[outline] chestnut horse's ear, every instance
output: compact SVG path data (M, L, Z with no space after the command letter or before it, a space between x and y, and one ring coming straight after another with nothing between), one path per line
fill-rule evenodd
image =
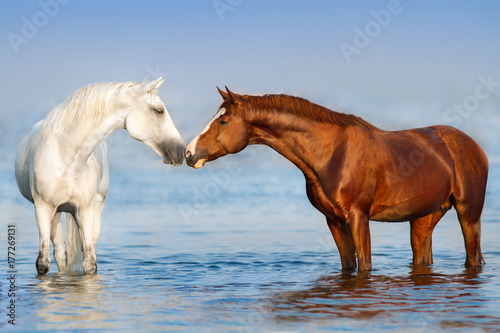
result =
M228 97L228 94L217 87L218 90L220 94L224 100L228 99L229 95Z
M226 87L228 86L225 86L227 93L229 97L229 100L234 103L238 102L237 101L237 97Z

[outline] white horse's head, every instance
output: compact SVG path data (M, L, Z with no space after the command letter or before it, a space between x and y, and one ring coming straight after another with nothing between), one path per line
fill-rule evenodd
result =
M130 93L124 95L121 101L121 109L126 110L125 128L129 133L131 137L144 143L163 158L163 162L167 164L179 165L183 162L185 155L185 144L174 124L163 102L158 95L157 89L163 84L164 80L162 77L154 81L142 83L128 88Z

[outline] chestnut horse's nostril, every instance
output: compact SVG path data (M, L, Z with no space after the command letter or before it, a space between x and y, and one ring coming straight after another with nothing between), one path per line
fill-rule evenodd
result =
M186 153L186 158L190 157L192 155L191 151L187 150Z

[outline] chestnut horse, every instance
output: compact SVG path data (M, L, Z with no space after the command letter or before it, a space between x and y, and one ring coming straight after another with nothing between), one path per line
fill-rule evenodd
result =
M224 155L238 153L250 144L263 144L268 145L296 165L303 173L306 179L307 196L314 207L324 214L339 251L343 269L355 269L357 256L359 271L372 269L369 220L389 222L411 221L411 242L414 265L432 265L432 232L437 223L453 205L456 209L465 241L467 267L477 267L484 263L480 247L480 218L484 202L488 170L488 163L486 155L476 142L461 131L448 126L437 126L401 131L384 131L356 116L335 112L301 98L285 95L248 96L233 93L226 88L227 92L219 91L224 100L215 116L205 129L188 145L186 155L188 165L197 168Z

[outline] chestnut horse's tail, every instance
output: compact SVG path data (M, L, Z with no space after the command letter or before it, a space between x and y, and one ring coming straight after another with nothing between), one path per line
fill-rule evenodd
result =
M76 271L81 270L83 261L83 244L81 231L76 222L72 214L66 212L66 225L65 229L66 237L65 241L66 245L67 261L67 271Z
M448 147L449 151L454 163L454 180L452 198L453 196L453 204L457 212L463 233L467 256L465 264L468 267L476 267L485 262L480 247L480 220L484 204L489 167L486 155L479 145L471 138L464 133L456 129L449 127L443 127L441 131L442 136Z

